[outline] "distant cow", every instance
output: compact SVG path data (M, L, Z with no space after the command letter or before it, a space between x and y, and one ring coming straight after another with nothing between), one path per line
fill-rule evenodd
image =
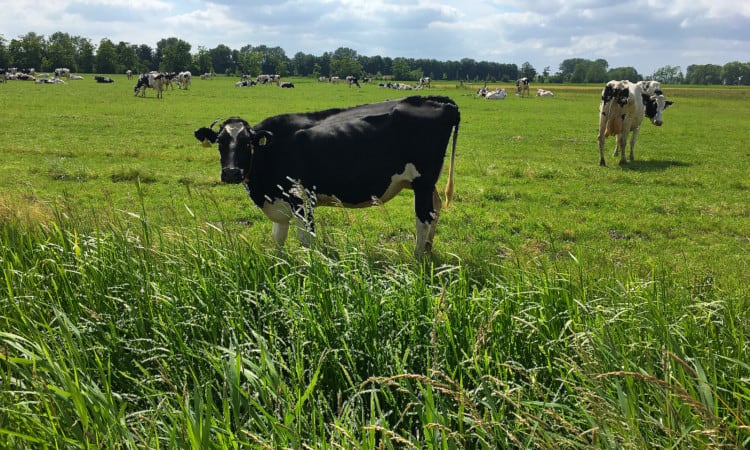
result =
M278 85L282 88L293 88L295 87L293 83L291 82L282 82Z
M423 76L423 77L420 78L419 83L419 87L423 87L430 88L431 86L431 79L432 78Z
M361 88L358 77L354 76L348 76L347 75L346 80L350 88L353 85L355 85L360 88Z
M98 83L114 83L114 80L109 77L107 77L96 75L98 76L94 76L95 81Z
M251 87L256 85L258 83L254 80L242 80L235 83L235 87Z
M529 79L526 77L525 77L518 79L516 82L516 95L522 97L525 95L530 97L529 84Z
M190 71L185 71L177 73L177 80L178 88L181 89L187 90L191 83L192 75Z
M70 77L70 70L67 68L58 68L54 70L54 76L55 78L59 78L66 77L66 78Z
M554 96L554 93L551 91L543 89L537 89L536 96L540 96L542 97L546 96L550 97Z
M126 76L128 80L132 79L133 74L132 70L128 69L127 71L126 69Z
M501 89L496 89L493 91L489 91L485 93L484 98L490 100L502 100L506 98L507 94L506 90L503 88L499 88Z
M291 218L299 227L298 234L302 244L307 246L314 231L313 207L320 206L366 207L386 203L405 188L414 190L417 237L415 255L419 256L431 250L441 202L436 183L440 175L448 143L453 131L453 140L446 193L446 206L453 196L453 169L460 116L456 103L448 97L423 97L415 96L348 108L296 114L285 114L268 118L254 126L239 117L231 117L214 130L215 121L211 126L197 129L193 135L207 146L218 142L221 165L221 180L227 183L243 183L251 199L273 223L273 235L279 246L285 242Z
M653 95L647 94L640 83L633 83L627 80L618 81L612 80L606 84L602 92L600 107L598 140L599 144L600 166L606 166L603 149L606 138L610 136L616 136L617 141L614 155L620 154L620 164L626 164L625 148L627 143L628 134L632 133L630 141L630 161L634 161L634 148L643 118L648 117L654 125L659 126L663 124L662 117L663 111L674 102L666 101L663 94Z
M148 73L141 74L134 88L134 95L137 96L140 92L142 97L145 97L146 88L153 88L157 93L157 98L162 98L162 91L167 87L168 79L165 74L157 72L150 72Z

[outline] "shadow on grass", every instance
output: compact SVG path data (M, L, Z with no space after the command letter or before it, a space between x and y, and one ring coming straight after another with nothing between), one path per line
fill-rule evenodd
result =
M625 170L630 170L644 172L657 172L664 171L670 168L677 167L688 167L692 164L684 162L671 160L637 160L635 161L629 161L627 164L619 166Z

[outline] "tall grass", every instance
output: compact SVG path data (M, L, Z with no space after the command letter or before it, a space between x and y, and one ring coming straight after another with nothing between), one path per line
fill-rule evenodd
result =
M510 265L492 265L477 271L458 262L382 260L367 253L320 244L316 250L261 251L243 235L205 223L191 210L194 220L179 227L154 227L145 206L136 212L108 211L94 218L57 207L54 221L31 227L19 219L0 222L3 289L0 305L0 448L359 448L743 448L749 444L750 300L747 287L718 288L705 279L700 285L654 267L652 280L619 276L619 281L590 279L585 265L567 273L552 266L533 271Z

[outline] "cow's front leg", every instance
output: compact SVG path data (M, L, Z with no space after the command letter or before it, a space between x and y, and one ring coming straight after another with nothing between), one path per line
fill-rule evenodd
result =
M273 222L272 229L272 234L274 239L279 246L283 245L286 239L288 234L289 224L288 222L282 223L284 222Z
M629 157L631 162L635 161L634 160L634 148L637 137L638 136L640 127L634 130L629 144L630 146L630 153Z
M309 248L311 245L315 236L315 229L313 215L313 207L310 205L300 204L294 206L294 218L297 229L298 238L302 246Z
M627 135L627 131L624 131L617 136L617 144L615 156L619 150L620 153L620 160L619 165L623 165L627 164L626 155Z

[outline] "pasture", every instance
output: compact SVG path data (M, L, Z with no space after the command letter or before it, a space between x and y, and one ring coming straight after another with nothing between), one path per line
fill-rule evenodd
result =
M4 285L0 309L0 448L700 448L748 446L750 295L750 156L744 131L750 117L750 91L742 88L664 87L671 106L660 129L644 121L632 163L620 168L607 141L607 168L599 167L596 137L601 86L544 85L555 97L519 99L508 83L506 100L486 101L473 95L478 85L433 82L432 89L407 93L365 85L360 89L296 78L294 90L267 86L235 88L234 79L194 80L188 91L168 90L162 99L133 97L134 80L113 74L114 84L95 84L92 77L58 86L18 82L0 84L0 215ZM216 119L238 114L253 124L271 115L369 103L416 93L446 95L457 101L461 111L454 204L442 212L431 258L413 261L414 225L412 195L407 191L385 205L362 210L322 208L316 212L318 238L314 250L304 251L292 235L283 250L274 247L270 224L239 186L220 184L217 150L202 148L191 133Z

